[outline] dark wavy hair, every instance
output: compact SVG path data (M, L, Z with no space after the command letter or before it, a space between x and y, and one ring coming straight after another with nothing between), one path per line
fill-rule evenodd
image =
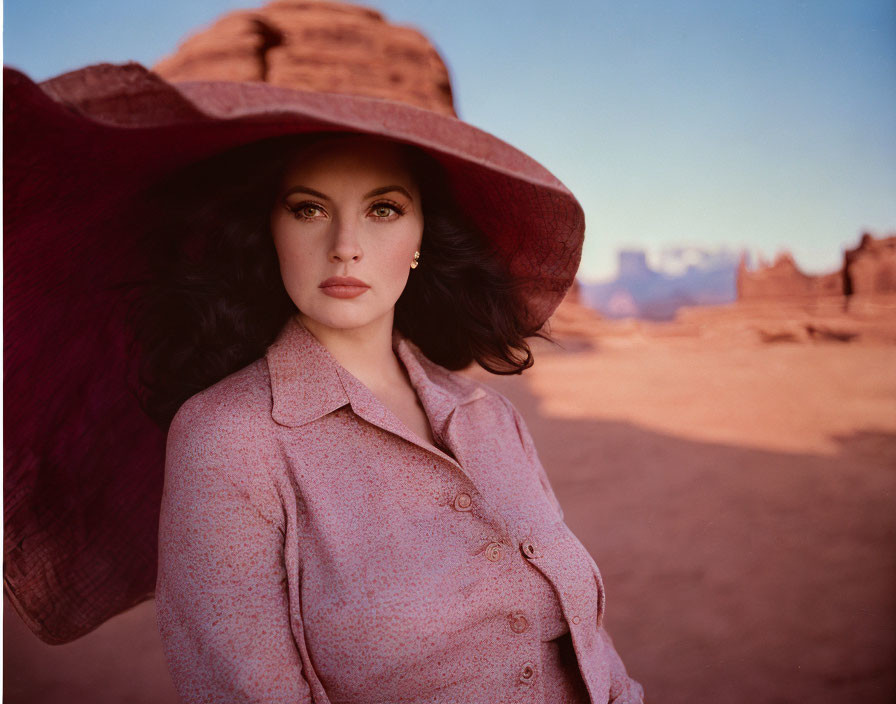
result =
M165 429L184 400L262 357L290 316L299 312L284 288L268 220L286 167L295 151L323 137L336 137L340 132L272 138L235 148L184 168L155 186L141 204L143 227L140 239L150 268L130 309L141 405L151 418ZM406 287L395 305L394 324L431 360L451 370L463 369L474 361L493 374L519 374L534 363L526 337L552 338L542 331L524 328L522 282L512 278L484 235L468 221L452 196L441 166L433 157L410 145L402 145L421 193L424 224L419 267L411 271Z

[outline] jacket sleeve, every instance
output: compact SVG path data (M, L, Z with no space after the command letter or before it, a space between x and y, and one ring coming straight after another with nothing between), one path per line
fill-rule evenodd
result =
M609 704L642 704L644 700L643 687L629 676L623 663L614 646L611 638L605 628L601 624L598 633L604 644L609 666L611 679ZM509 400L503 399L513 415L523 446L530 461L536 469L541 483L546 494L562 519L564 514L554 493L545 470L538 457L533 440L521 415Z
M222 440L230 430L199 413L187 413L187 402L172 422L168 435L164 486L160 518L156 611L159 630L172 681L183 702L276 703L311 703L310 689L303 675L300 655L291 631L283 553L284 535L274 515L265 515L258 506L271 506L273 486L256 488L254 483L244 484L233 479L251 458L238 444Z

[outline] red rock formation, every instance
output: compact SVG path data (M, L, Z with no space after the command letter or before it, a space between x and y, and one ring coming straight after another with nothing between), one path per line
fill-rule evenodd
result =
M863 233L858 247L844 252L844 277L845 291L846 295L881 295L896 294L896 235L878 239L867 233Z
M742 256L737 275L738 300L744 301L789 299L796 297L814 297L843 294L842 273L838 272L816 276L808 275L800 271L789 252L780 253L771 265L761 265L756 271L749 271L746 266L745 256Z
M320 0L275 0L255 10L241 10L224 15L209 27L187 38L173 54L158 62L152 69L167 80L224 80L263 81L291 88L328 92L357 91L362 86L365 95L399 100L455 117L449 73L439 54L426 37L414 28L388 23L377 10L350 4Z
M896 234L878 239L868 233L864 233L857 248L845 250L843 264L840 270L826 274L813 276L802 273L789 253L779 254L772 265L761 264L755 271L747 270L746 255L742 256L737 275L738 301L771 301L791 300L795 298L814 299L836 296L890 296L896 294Z
M839 296L844 294L843 271L836 271L825 274L814 276L815 291L818 296Z

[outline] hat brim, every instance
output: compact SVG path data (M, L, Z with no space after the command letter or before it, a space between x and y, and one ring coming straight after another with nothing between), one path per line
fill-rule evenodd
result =
M516 148L462 121L399 102L341 94L291 90L262 83L210 82L169 83L137 63L91 65L37 84L15 69L4 67L5 451L5 591L31 630L48 643L64 643L84 635L114 615L153 596L156 573L156 544L165 447L164 433L145 416L134 399L124 309L115 285L138 278L143 269L135 238L129 238L126 203L140 191L185 165L242 144L286 134L338 130L383 136L424 149L443 165L455 198L504 259L511 275L527 280L525 322L533 331L547 320L571 285L580 261L585 218L577 199L550 172Z

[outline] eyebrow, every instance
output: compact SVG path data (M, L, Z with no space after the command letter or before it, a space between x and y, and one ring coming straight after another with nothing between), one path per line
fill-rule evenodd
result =
M389 185L374 189L362 197L366 199L390 192L395 191L399 192L405 195L409 200L413 201L413 197L406 189L399 185ZM322 199L329 200L328 196L312 188L299 185L301 186L294 186L285 193L284 197L288 196L295 193L306 193Z

